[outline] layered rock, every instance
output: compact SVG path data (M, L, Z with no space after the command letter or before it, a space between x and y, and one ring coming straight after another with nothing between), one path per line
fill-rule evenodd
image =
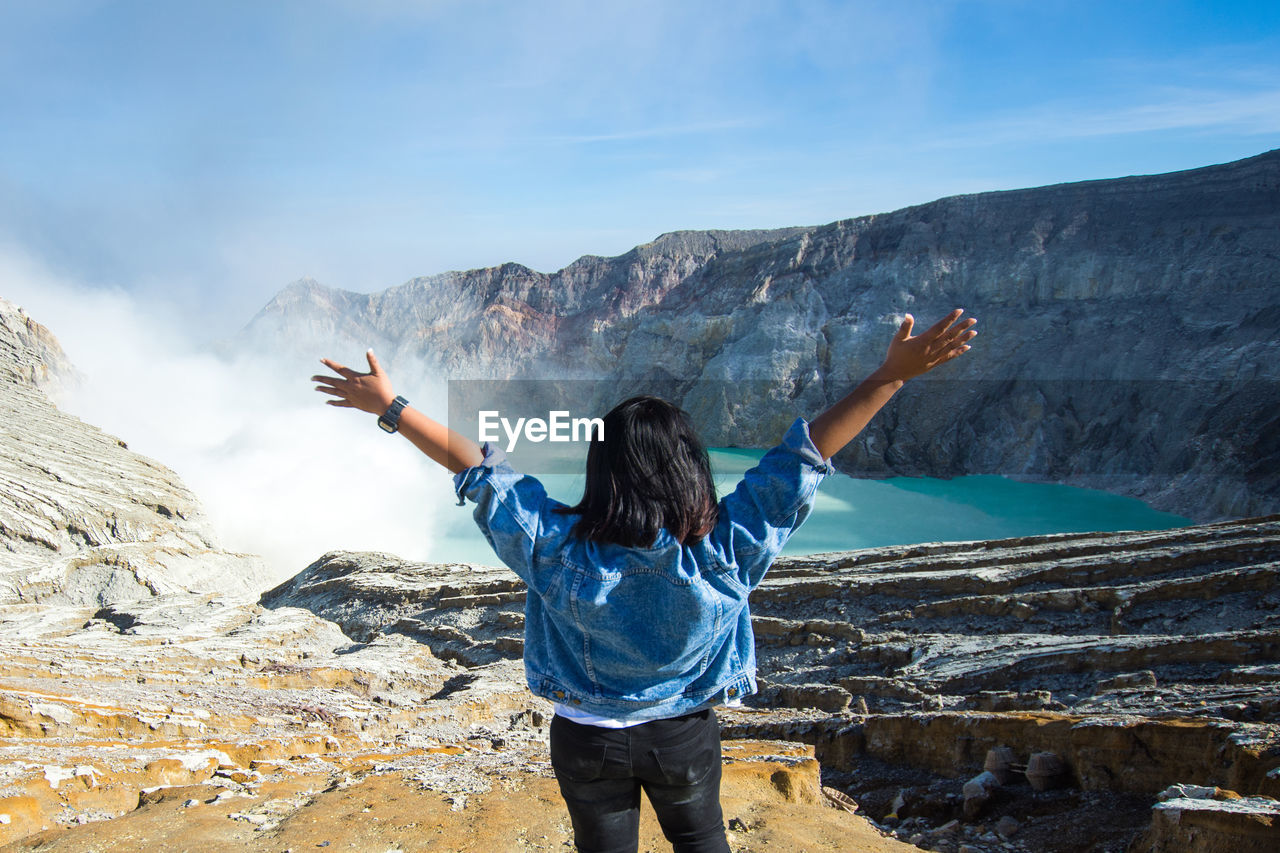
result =
M829 779L843 779L873 817L884 820L894 791L910 790L900 816L901 838L967 844L974 850L999 850L1009 839L989 840L996 817L1017 815L1024 849L1048 852L1125 842L1149 822L1155 794L1179 781L1214 786L1255 797L1280 798L1280 640L1275 572L1280 560L1280 518L1272 517L1165 531L1041 536L982 542L938 543L779 559L752 597L761 693L721 715L725 737L795 740L813 745ZM333 620L354 637L406 636L464 669L445 689L467 689L473 672L518 664L523 650L524 586L509 572L481 567L417 564L374 553L333 552L262 598L267 607L300 606ZM1052 754L1061 766L1056 790L1038 794L1022 774L991 797L993 804L967 821L960 790L998 747L1024 769L1033 754ZM912 773L935 775L914 788L900 780ZM948 836L931 834L952 821L960 821Z
M47 329L28 316L21 308L0 297L0 374L6 382L36 388L54 398L78 382L78 375L55 336Z
M1155 807L1152 827L1133 845L1133 853L1159 853L1170 849L1189 853L1268 853L1274 849L1280 837L1280 803L1268 798L1244 798L1235 793L1217 788L1178 785L1172 787L1161 794L1161 802Z
M1280 723L1280 586L1280 519L1275 517L1152 532L1053 535L986 541L884 547L848 553L779 558L752 600L762 686L754 706L884 714L915 711L1051 711L1069 715L1138 714L1146 718L1199 718L1216 721ZM263 596L263 605L305 607L362 640L388 633L412 637L441 657L471 667L522 658L525 586L507 569L413 563L377 553L333 552Z
M197 500L169 468L129 450L125 442L60 410L46 394L74 381L74 373L54 336L11 303L0 300L0 457L0 603L23 601L104 604L190 590L253 593L265 585L266 567L258 558L227 552L219 546Z
M1280 788L1280 733L1271 573L1280 546L1280 518L1145 533L1078 534L888 548L780 560L753 597L762 693L721 714L727 760L725 802L735 845L752 849L884 849L822 802L843 803L838 790L823 797L820 786L838 784L867 813L911 843L981 851L1111 849L1145 829L1173 838L1168 815L1150 813L1160 791L1178 782L1231 790L1267 821ZM570 837L545 758L549 704L530 695L522 681L524 588L509 571L482 566L417 564L383 554L334 552L250 605L215 596L187 594L96 608L0 606L0 813L9 814L15 840L48 825L21 843L35 849L75 849L88 834L162 846L179 837L263 850L331 843L425 845L489 827L492 849L554 849ZM1016 771L968 814L960 790L998 747ZM1055 756L1058 787L1029 785L1034 754ZM1233 819L1196 816L1231 838ZM74 825L118 816L109 828ZM1260 831L1246 814L1239 832ZM409 808L422 821L393 820ZM384 815L377 802L401 804Z
M1280 587L1276 582L1280 556L1280 521L1273 517L1154 532L1052 535L970 543L946 543L872 549L839 556L821 555L780 559L755 595L756 631L774 702L839 710L864 702L871 711L936 710L1053 710L1071 714L1134 713L1149 717L1194 717L1280 723ZM795 702L788 697L821 687L821 697Z
M982 332L970 357L909 388L838 461L859 474L944 475L998 473L1113 489L1202 521L1280 510L1280 447L1274 442L1280 405L1280 314L1274 300L1280 273L1280 151L1246 160L1178 173L956 197L893 212L813 227L751 232L678 232L613 258L586 257L551 275L513 265L419 278L377 294L355 294L303 280L284 289L246 328L245 337L268 349L286 341L315 353L376 347L407 389L440 375L453 378L578 377L605 381L579 392L576 408L598 413L622 396L651 388L674 398L693 413L711 445L771 446L795 414L813 415L873 368L904 311L929 320L960 304L980 319Z
M181 595L96 609L24 604L0 606L0 843L6 850L163 849L235 849L277 851L285 848L559 850L570 844L571 829L546 757L550 704L528 694L516 660L464 668L402 634L375 632L355 643L333 624L297 607L265 608L208 595ZM824 794L812 745L744 740L726 745L723 804L734 825L735 845L764 850L906 850L854 815L837 793ZM642 824L643 844L660 844L661 833L649 814ZM467 567L455 567L455 582L465 591Z

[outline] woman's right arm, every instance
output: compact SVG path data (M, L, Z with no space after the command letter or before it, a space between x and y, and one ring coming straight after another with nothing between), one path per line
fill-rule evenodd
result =
M386 413L396 397L388 375L381 367L371 349L365 353L371 370L367 373L360 373L330 359L320 360L338 376L314 375L311 380L317 383L316 390L333 396L328 405L356 409L376 415ZM425 454L454 473L479 464L483 458L481 448L473 441L441 424L418 410L406 406L400 414L398 431Z

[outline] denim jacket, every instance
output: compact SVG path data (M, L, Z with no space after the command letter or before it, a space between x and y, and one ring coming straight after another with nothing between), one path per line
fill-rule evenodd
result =
M663 529L650 547L628 547L579 539L570 533L579 516L556 511L565 505L548 497L540 481L512 470L500 448L485 444L483 462L454 476L459 503L475 502L474 518L499 558L529 586L525 609L525 671L533 693L577 710L621 720L649 720L681 715L702 707L734 700L756 691L756 662L748 599L783 546L810 512L819 482L833 470L814 447L805 421L797 419L779 446L769 451L720 504L716 527L695 545L685 546Z

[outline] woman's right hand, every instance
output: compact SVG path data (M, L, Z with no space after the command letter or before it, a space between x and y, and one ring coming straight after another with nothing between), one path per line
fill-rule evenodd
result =
M338 376L316 375L310 379L317 384L315 390L336 397L326 402L331 406L353 408L376 415L384 414L396 397L390 380L370 348L365 354L370 368L369 373L360 373L326 357L320 361Z

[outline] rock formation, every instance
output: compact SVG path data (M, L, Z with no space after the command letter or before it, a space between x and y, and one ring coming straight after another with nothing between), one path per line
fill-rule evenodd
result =
M1194 827L1199 851L1268 849L1280 797L1280 735L1274 577L1280 546L1280 517L1157 532L1059 535L997 541L906 546L782 559L753 597L762 692L741 709L721 711L727 761L725 801L734 849L888 850L888 840L837 806L850 794L860 810L905 841L932 849L1012 851L1120 850L1141 834L1148 850L1171 849ZM557 849L570 837L545 758L549 706L524 688L521 662L524 589L507 570L481 566L417 564L383 554L334 552L250 605L218 596L184 593L99 608L18 604L0 608L0 771L0 844L11 838L18 849L77 850L91 837L134 847L187 844L269 850L318 846L455 847L475 832L494 850ZM966 806L962 791L987 765L1000 772L1000 783ZM1031 785L1035 754L1057 761L1058 778ZM1007 755L1000 767L989 763L993 749Z
M429 647L391 631L355 643L330 622L293 606L269 609L208 595L182 594L98 609L27 604L0 606L0 847L14 851L291 849L563 851L572 835L547 759L549 704L528 694L517 660L470 668L434 655ZM905 851L823 790L812 745L740 739L727 745L723 801L738 849L837 851ZM641 831L646 846L662 843L656 824L646 815ZM458 566L454 577L465 591L467 569Z
M1184 718L1280 724L1280 583L1280 519L1272 518L1141 533L1067 534L1000 540L886 547L845 553L779 558L752 600L762 686L754 706L881 715L922 711L1049 712L1068 715L1137 714L1149 719ZM440 657L471 668L522 658L524 585L508 569L411 563L383 554L334 552L263 596L264 606L301 606L339 625L349 637L362 641L388 633L411 637ZM1160 778L1146 785L1158 789L1179 780Z
M515 264L423 277L372 295L349 293L303 279L282 290L249 325L244 338L266 348L285 343L314 355L343 348L354 357L372 344L409 389L422 362L430 375L462 379L571 377L605 380L582 394L579 407L599 413L619 395L654 386L691 410L712 445L771 446L795 413L813 415L876 365L903 312L931 319L958 305L981 319L976 351L935 380L910 387L837 462L861 475L997 473L1111 489L1202 521L1280 510L1280 308L1280 150L1246 160L1184 172L964 196L818 227L768 231L671 233L615 258L585 257L550 275Z
M871 816L884 820L895 792L910 792L890 821L902 837L937 841L936 828L957 820L953 840L976 850L999 849L991 828L1001 816L1017 821L1023 850L1113 849L1146 825L1157 793L1189 780L1261 799L1254 810L1266 816L1280 794L1280 591L1280 517L1154 532L1052 535L993 541L891 547L779 560L752 599L762 691L741 710L722 713L726 736L812 743L829 779L843 778ZM337 623L353 638L407 637L466 670L451 684L466 689L473 673L518 664L523 648L523 585L506 570L412 563L381 554L334 552L262 597L266 607L299 606ZM966 814L960 790L994 748L1002 748L1024 767L975 814ZM1051 755L1061 777L1037 794L1027 760L1035 753ZM935 776L930 785L902 786L902 767ZM1159 811L1157 829L1171 818Z
M126 443L58 409L44 392L75 382L75 375L54 336L11 303L0 299L0 448L0 604L31 601L101 605L187 590L253 593L265 584L266 568L258 558L226 552L218 546L197 501L171 470L128 449Z
M1244 798L1230 791L1199 786L1174 785L1160 794L1160 801L1155 808L1152 827L1133 844L1133 853L1158 853L1162 851L1193 850L1209 853L1271 853L1280 837L1280 804L1270 798Z

